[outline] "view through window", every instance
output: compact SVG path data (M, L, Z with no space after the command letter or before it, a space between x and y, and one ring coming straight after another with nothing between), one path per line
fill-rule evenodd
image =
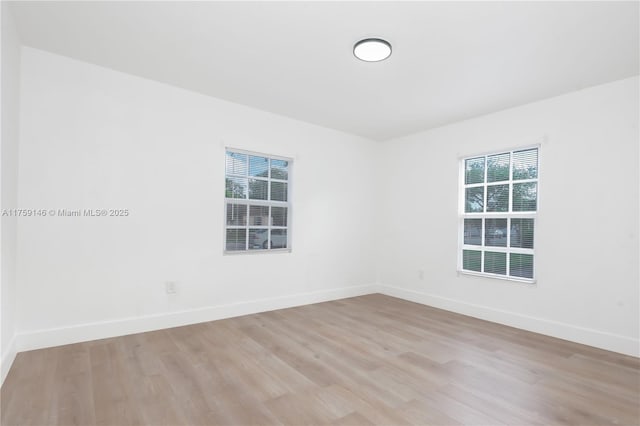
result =
M291 217L290 190L290 177L291 159L248 152L227 149L225 169L225 196L226 212L224 248L226 252L261 251L290 249L290 233L289 225Z
M535 274L535 241L536 215L538 207L538 147L466 158L462 160L460 194L462 210L460 223L459 252L458 268L463 272L529 281L533 281Z

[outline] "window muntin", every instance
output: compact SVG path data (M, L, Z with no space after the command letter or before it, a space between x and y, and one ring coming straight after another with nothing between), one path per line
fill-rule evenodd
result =
M528 148L465 158L461 162L461 177L460 196L461 204L458 270L462 272L529 282L533 282L535 278L534 262L535 258L535 226L538 203L539 147Z
M231 149L227 149L225 155L225 209L226 213L224 249L225 253L233 253L281 250L289 251L291 246L289 225L291 220L290 189L291 159Z

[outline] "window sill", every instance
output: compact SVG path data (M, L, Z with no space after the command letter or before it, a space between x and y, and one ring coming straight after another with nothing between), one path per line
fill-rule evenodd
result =
M225 255L229 255L233 256L238 255L251 255L255 254L278 253L291 253L293 249L289 248L285 248L283 249L265 249L243 250L236 250L230 251L224 250L223 253Z
M532 285L535 285L537 281L534 279L522 278L500 275L494 274L473 272L464 270L457 270L458 275L465 275L484 278L491 278L508 281L515 282Z

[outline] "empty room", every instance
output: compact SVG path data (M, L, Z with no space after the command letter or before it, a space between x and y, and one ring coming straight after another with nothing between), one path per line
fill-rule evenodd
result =
M640 2L521 2L22 1L1 1L1 207L0 424L11 425L640 425Z

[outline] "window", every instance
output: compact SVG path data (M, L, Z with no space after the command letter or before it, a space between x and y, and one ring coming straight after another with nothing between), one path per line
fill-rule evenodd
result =
M458 270L467 273L531 282L535 279L535 240L536 216L538 204L538 180L539 176L538 151L537 147L461 159L460 204L461 208Z
M227 149L225 171L225 239L224 246L225 252L237 252L283 250L288 251L290 247L290 238L291 206L290 196L291 160L285 158Z

